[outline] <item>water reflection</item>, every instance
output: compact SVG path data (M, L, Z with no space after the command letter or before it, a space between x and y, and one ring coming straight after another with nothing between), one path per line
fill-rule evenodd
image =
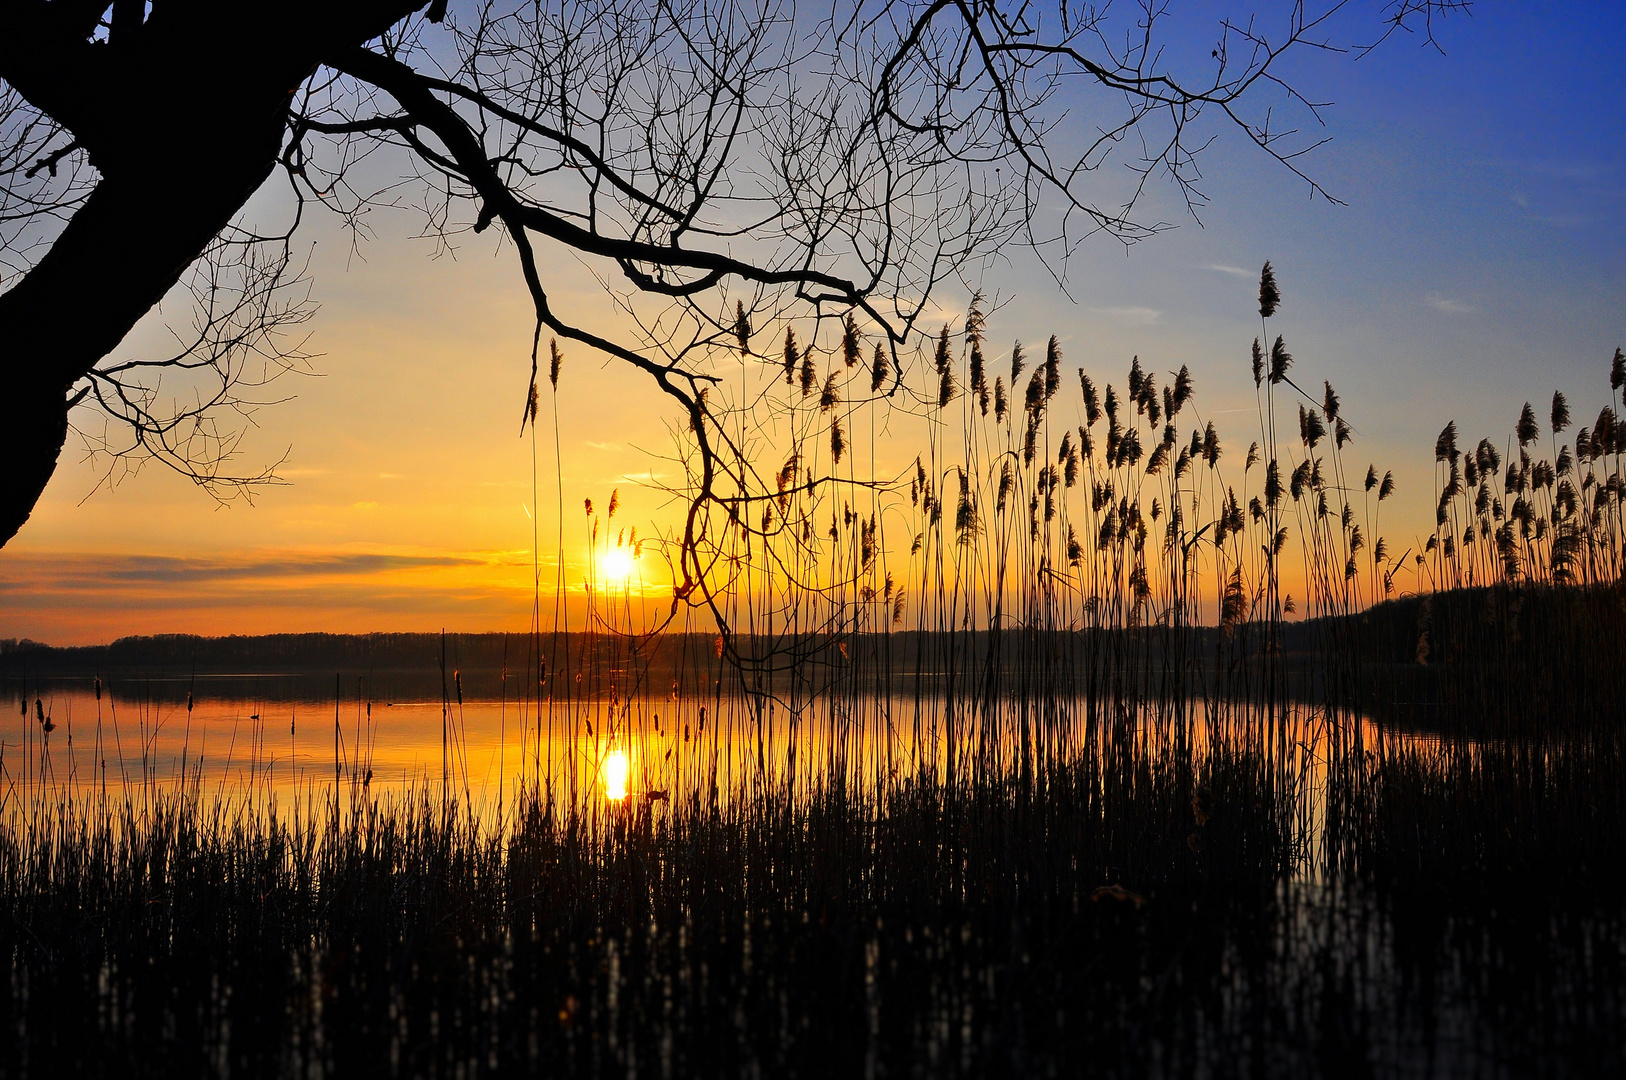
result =
M620 749L613 749L605 756L603 768L604 794L611 801L624 800L628 792L627 787L630 765L627 753Z

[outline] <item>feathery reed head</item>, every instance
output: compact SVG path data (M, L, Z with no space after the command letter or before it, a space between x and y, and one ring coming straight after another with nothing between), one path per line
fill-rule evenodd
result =
M1525 446L1535 441L1539 436L1539 427L1530 402L1525 402L1516 429L1517 438L1521 447Z
M1286 373L1293 363L1293 356L1286 350L1283 338L1278 336L1271 349L1269 378L1272 384L1280 384L1286 377Z
M1557 434L1570 425L1570 411L1564 393L1555 391L1552 401L1551 412L1551 424L1553 433Z
M786 385L792 385L794 381L796 370L801 354L795 336L793 328L787 326L784 344L783 359Z
M738 343L739 352L743 356L749 354L749 342L752 330L748 314L742 301L736 301L736 317L733 330Z
M818 384L813 354L813 346L810 342L802 351L800 373L801 394L804 398L810 395Z
M1436 462L1444 462L1448 461L1455 464L1458 459L1459 453L1457 446L1457 428L1453 419L1442 430L1436 441L1435 458Z
M1271 263L1267 260L1261 270L1259 292L1260 316L1267 319L1274 315L1279 305L1281 298Z

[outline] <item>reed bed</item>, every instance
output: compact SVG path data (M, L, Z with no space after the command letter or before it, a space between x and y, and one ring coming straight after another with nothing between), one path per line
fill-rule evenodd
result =
M1155 373L1135 359L1122 385L1064 376L1060 345L992 357L979 304L914 363L865 339L853 319L766 346L741 327L735 366L701 416L729 457L701 463L679 432L688 514L682 534L643 536L617 519L618 495L582 510L591 552L586 623L549 625L541 600L512 666L516 763L490 798L469 781L462 673L442 659L442 769L403 793L372 788L366 737L344 743L336 705L333 771L211 789L200 762L120 783L60 768L42 708L6 759L0 940L11 967L0 1068L8 1073L485 1075L519 1071L594 1075L1555 1075L1621 1067L1625 749L1611 707L1621 675L1620 354L1608 416L1562 447L1569 414L1554 401L1549 465L1521 417L1518 456L1440 438L1438 530L1400 554L1382 532L1392 476L1358 460L1336 391L1307 395L1275 320L1282 296L1267 264L1250 364L1259 408L1245 451L1224 448L1186 372ZM888 474L875 398L926 424L920 456ZM669 566L681 602L653 615L629 575L601 575L617 551L634 567Z

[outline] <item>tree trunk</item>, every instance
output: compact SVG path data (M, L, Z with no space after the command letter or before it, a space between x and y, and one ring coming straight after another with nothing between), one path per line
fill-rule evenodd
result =
M91 45L84 39L94 25L72 23L77 8L63 4L13 4L0 0L0 12L16 24L0 32L0 77L71 131L103 178L40 261L0 299L0 383L9 407L0 418L0 548L27 520L56 466L66 440L69 391L155 306L242 207L274 169L286 129L288 102L326 55L373 40L422 5L422 0L302 0L292 2L167 5L126 23L111 43Z
M0 297L0 370L11 406L0 433L0 547L25 523L57 464L67 433L67 402L70 388L90 371L166 293L261 184L275 165L276 133L268 143L258 139L260 151L212 154L192 167L168 157L145 170L107 177L99 184L44 257L18 284Z

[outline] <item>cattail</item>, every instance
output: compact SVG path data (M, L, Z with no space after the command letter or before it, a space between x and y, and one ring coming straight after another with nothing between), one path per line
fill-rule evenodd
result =
M1570 411L1565 397L1562 392L1555 392L1552 400L1551 413L1551 422L1552 430L1555 435L1568 426L1570 422Z
M740 353L743 357L749 354L749 342L752 332L749 316L742 302L737 300L736 307L736 321L733 329L737 340Z
M792 385L794 381L796 368L800 357L800 351L796 341L793 328L787 327L784 345L783 360L786 386Z
M1269 381L1273 384L1278 384L1286 379L1286 373L1293 362L1293 356L1286 350L1282 336L1278 336L1271 349Z
M1267 259L1261 271L1259 292L1260 314L1262 318L1268 319L1274 315L1279 305L1281 298L1271 263Z
M1516 429L1516 434L1521 448L1535 441L1539 435L1539 428L1532 407L1527 401L1523 407Z
M843 338L843 354L846 366L850 369L856 366L861 360L861 350L862 340L853 314L849 312L845 320Z
M872 359L872 392L879 392L886 380L888 372L888 363L880 343L876 343Z

